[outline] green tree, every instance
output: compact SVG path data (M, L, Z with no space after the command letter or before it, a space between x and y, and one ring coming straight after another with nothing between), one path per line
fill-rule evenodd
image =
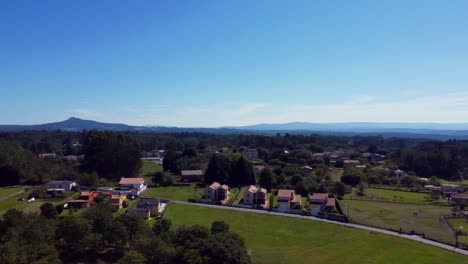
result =
M58 214L58 213L55 207L52 203L48 202L46 203L45 203L40 206L41 214L43 216L49 219L55 219Z
M269 190L275 186L275 181L274 176L270 168L264 168L260 175L259 183L262 187L267 189Z
M153 233L156 235L160 235L169 231L171 226L171 221L167 219L163 218L162 218L157 221L156 222L153 227Z
M146 263L146 259L143 255L138 252L133 250L130 250L125 253L125 255L117 262L120 264L142 264Z
M215 181L222 183L226 183L229 182L231 173L231 160L226 155L220 154L215 154L211 156L206 173L205 171L204 180L206 184L210 184Z
M251 163L245 156L241 155L236 155L233 160L231 164L231 168L230 183L236 185L241 185L256 184L256 175L254 171L253 167Z
M215 235L216 234L220 234L227 233L229 230L229 225L227 224L223 221L214 221L211 226L211 234Z
M136 141L124 134L115 132L105 131L105 132L93 130L87 133L83 148L83 152L85 156L83 163L83 168L88 171L96 171L100 177L112 180L117 180L123 177L130 177L138 175L141 166L140 155L140 147Z
M173 178L169 173L164 171L159 171L161 172L156 172L153 176L152 180L155 185L162 186L169 186L173 184Z
M334 193L338 195L339 197L343 197L344 196L346 191L346 187L344 183L340 182L336 182L334 186Z

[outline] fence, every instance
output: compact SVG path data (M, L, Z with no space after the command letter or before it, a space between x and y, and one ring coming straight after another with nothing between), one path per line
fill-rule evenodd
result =
M347 200L366 201L376 202L395 203L401 204L418 205L426 205L445 206L453 206L453 205L447 202L448 203L442 203L422 202L406 202L391 199L379 198L371 198L373 199L365 198L358 198L355 196L350 196L345 199Z

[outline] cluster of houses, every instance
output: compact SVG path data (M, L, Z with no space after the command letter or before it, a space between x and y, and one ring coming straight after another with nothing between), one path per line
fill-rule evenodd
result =
M457 204L463 201L468 201L468 193L465 193L465 187L461 185L453 184L442 184L441 186L427 185L424 186L425 189L437 194L443 195L449 198L450 201L456 204Z

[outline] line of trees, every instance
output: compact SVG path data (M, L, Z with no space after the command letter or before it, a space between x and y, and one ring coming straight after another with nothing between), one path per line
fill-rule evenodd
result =
M140 216L123 214L114 218L110 207L104 204L99 204L78 215L71 215L63 217L58 217L54 207L49 205L41 206L42 215L26 215L17 209L12 209L3 214L0 220L0 263L13 264L31 263L35 264L74 263L95 263L99 261L105 263L133 263L138 264L153 263L250 263L250 258L245 247L244 239L235 233L229 231L229 226L223 222L215 222L211 225L211 229L201 226L182 226L176 229L171 228L171 222L165 219L157 220L152 229Z
M238 153L229 155L219 154L213 154L210 160L204 177L205 183L210 184L215 181L222 183L225 183L233 185L241 185L256 184L256 175L251 162L244 156Z

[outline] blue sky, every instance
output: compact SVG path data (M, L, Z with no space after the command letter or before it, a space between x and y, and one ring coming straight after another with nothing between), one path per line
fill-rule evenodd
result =
M176 1L38 1L6 0L0 3L0 124L32 124L63 120L71 116L108 122L119 122L137 125L216 126L298 121L315 122L468 122L468 1L416 1L246 1Z

